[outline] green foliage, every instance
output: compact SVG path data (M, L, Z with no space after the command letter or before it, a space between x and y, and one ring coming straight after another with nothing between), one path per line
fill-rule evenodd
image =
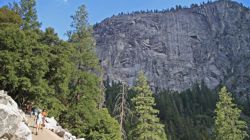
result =
M156 108L160 110L159 116L161 121L165 126L165 131L168 135L168 139L175 140L194 140L192 139L207 140L212 139L212 135L211 131L213 127L214 120L213 119L215 106L217 98L217 94L216 94L206 87L203 81L201 85L195 84L192 88L182 92L164 91L154 94L156 101ZM111 114L114 109L115 103L115 97L120 93L121 89L121 84L107 81L105 81L106 93L106 105ZM125 121L125 131L128 132L135 127L133 124L137 121L132 115L128 115ZM131 110L134 106L130 100L138 95L132 90L128 90L128 100ZM128 137L128 139L132 139L134 137Z
M99 83L103 80L98 77L100 70L99 63L94 51L94 41L92 37L92 30L90 26L80 21L85 21L86 16L80 16L86 14L80 6L74 19L73 24L77 23L77 27L72 26L73 28L68 42L59 39L53 28L47 28L44 32L39 29L35 7L35 0L21 0L20 5L14 4L12 11L5 7L0 9L0 61L1 65L0 74L0 87L8 92L8 94L14 98L21 107L28 101L33 101L38 108L47 108L49 112L49 116L53 116L57 118L61 124L78 137L84 137L88 139L96 139L117 140L121 139L121 134L119 130L119 125L117 121L109 115L107 109L103 108L99 109L98 105L100 101L100 90Z
M37 12L35 7L36 5L36 0L21 0L19 4L19 5L16 3L12 4L15 6L13 6L13 10L20 15L23 20L22 27L24 30L29 29L33 30L38 29L39 29L39 28L41 24L36 20L38 19L37 16L36 12Z
M2 7L4 8L0 8L0 20L1 26L4 24L15 24L19 25L21 24L21 20L20 16L18 16L15 12L11 11L6 7Z
M116 119L121 120L116 116L120 115L120 112L117 110L120 110L120 108L117 108L121 102L120 101L121 93L123 89L122 87L122 83L115 83L114 81L110 82L111 81L107 80L104 82L105 90L105 104L110 114L112 114ZM127 94L125 98L126 98L126 102L125 111L126 113L123 125L123 130L121 130L123 134L123 139L132 139L130 138L129 137L129 130L130 132L132 128L133 130L134 124L134 118L133 114L131 110L133 108L133 104L131 100L131 99L135 97L136 95L135 91L130 88L126 90L125 89L126 94ZM120 123L119 123L120 125L122 124Z
M219 93L219 100L216 105L216 111L215 109L216 114L215 121L215 129L216 139L219 140L242 140L246 138L248 136L246 131L247 127L246 122L240 120L240 116L241 110L237 108L235 104L232 102L232 98L230 95L230 93L228 93L226 87L223 87Z
M87 19L87 17L88 13L87 13L85 5L80 5L82 6L79 6L77 11L76 11L75 15L71 16L72 20L73 20L71 24L71 26L73 29L74 30L69 32L69 33L73 33L77 32L80 33L78 32L84 33L84 31L88 30L89 26Z
M122 89L121 88L122 83L121 85L121 83L117 83L113 82L109 83L111 81L107 80L105 82L104 80L104 85L106 90L105 91L105 104L110 114L113 114L114 109L116 100L116 98Z
M211 129L213 128L213 124L214 120L213 120L215 105L217 99L217 95L207 88L202 81L201 85L195 84L192 88L187 90L180 93L171 91L167 91L161 92L155 95L156 97L157 108L161 111L159 115L162 122L167 126L165 131L168 133L168 138L172 140L194 140L192 139L207 140L212 139Z
M117 121L110 116L107 110L108 109L101 109L98 114L95 114L98 118L95 124L92 126L87 130L87 134L86 138L89 139L98 140L96 139L107 140L121 140L121 134L119 130L119 125Z
M247 126L249 126L250 122L250 96L248 95L247 94L244 103L242 100L235 98L235 101L237 101L237 106L240 107L238 108L242 110L241 116L242 120L244 120L247 124ZM248 131L248 135L250 135L250 130L248 127L247 131ZM249 140L249 137L248 138Z
M135 89L136 94L138 95L132 99L135 108L134 112L137 118L136 121L134 128L131 132L132 137L130 138L137 140L162 140L167 139L164 130L164 125L160 124L157 115L160 112L152 107L155 106L155 100L149 86L148 85L145 77L142 72L139 75Z
M167 91L163 91L159 93L153 94L156 98L156 108L160 110L159 116L161 121L165 126L165 130L168 135L168 139L175 140L191 140L195 139L202 140L210 140L215 138L212 132L214 128L214 118L215 114L216 102L218 99L218 94L215 93L218 91L208 89L208 88L203 82L200 84L196 84L192 86L192 88L182 92ZM111 114L114 108L115 104L115 98L121 90L121 84L108 81L105 81L106 93L106 105ZM137 121L133 119L130 119L134 117L130 116L126 119L125 128L126 131L130 130L134 128L133 124ZM245 102L242 107L245 110L242 116L249 124L250 120L244 115L249 115L248 110L249 102ZM130 90L129 89L128 100L130 103L132 109L131 99L138 95ZM127 138L132 140L133 136Z
M115 102L113 113L113 114L118 121L119 122L120 130L121 134L122 132L123 139L127 139L127 132L125 130L125 126L126 126L125 124L127 119L131 114L132 113L130 109L130 106L128 102L128 86L126 84L122 83L121 85L120 83L120 88L119 93L116 97Z
M82 137L80 136L90 139L117 139L117 140L121 139L121 134L119 131L119 126L116 120L111 117L106 109L98 109L98 105L100 102L101 97L100 91L102 87L98 87L101 80L96 73L100 73L100 68L97 57L94 51L94 41L92 38L92 30L90 26L86 22L86 11L82 8L85 6L80 6L72 18L73 20L72 24L78 26L72 26L73 28L69 35L69 42L71 46L74 50L72 53L73 54L71 58L74 64L75 68L72 72L69 85L70 90L68 95L67 108L66 113L62 113L60 116L60 121L62 125L68 128L71 132L77 136Z
M69 91L69 85L74 68L74 64L71 59L72 54L75 50L71 47L70 47L69 43L63 41L59 39L53 28L47 28L44 33L40 34L39 42L43 43L44 45L48 46L48 55L47 59L49 60L47 64L48 68L48 72L45 74L44 79L48 82L49 88L54 90L51 90L50 99L45 99L49 96L45 96L45 98L41 98L41 104L50 111L50 115L56 116L57 119L59 115L59 114L66 109L66 105L68 104L67 100Z
M100 82L103 80L100 75L101 71L95 51L95 43L92 37L92 28L87 21L87 14L85 6L80 6L76 12L72 17L73 21L71 26L72 30L68 32L69 41L60 40L53 28L48 28L44 31L39 30L40 24L37 20L35 5L35 0L21 0L20 4L15 3L11 11L6 7L0 8L0 61L1 65L0 74L0 88L8 91L9 95L13 97L21 107L28 101L34 101L35 105L41 108L47 108L49 111L49 115L57 118L61 124L78 137L84 137L88 139L118 140L122 139L121 129L117 121L109 115L114 111L115 101L115 97L121 92L121 85L113 83L112 86L106 83L106 102L107 108L99 108L98 105L102 102ZM211 130L213 126L213 120L216 97L204 84L196 85L190 90L179 93L174 93L170 91L163 92L156 95L156 107L159 111L154 108L155 104L155 100L143 74L140 74L135 90L130 90L126 101L133 106L130 108L134 110L134 116L129 114L124 120L124 131L128 132L132 129L128 139L166 139L166 133L168 133L168 139L175 140L175 139L190 140L196 139L203 140L211 139ZM216 128L216 137L223 140L225 135L234 137L237 140L243 139L247 134L243 131L246 127L245 122L238 120L240 116L240 110L233 104L231 104L231 96L226 97L223 90L223 97L217 105ZM222 101L228 103L227 109L224 110ZM231 121L223 120L223 115L229 117ZM165 126L165 133L163 125L159 123L159 120L158 115ZM236 126L229 130L232 124Z
M18 100L19 105L23 103L28 99L32 99L33 100L37 97L33 96L38 93L43 94L47 93L50 89L48 87L47 82L43 78L48 70L47 64L48 60L46 59L48 55L47 46L44 45L38 42L38 36L35 32L25 31L21 30L18 26L11 24L6 24L2 26L2 23L0 26L1 30L0 31L0 42L1 46L0 57L2 68L0 72L0 80L1 88L7 90L14 99ZM17 15L14 15L13 18L17 17Z

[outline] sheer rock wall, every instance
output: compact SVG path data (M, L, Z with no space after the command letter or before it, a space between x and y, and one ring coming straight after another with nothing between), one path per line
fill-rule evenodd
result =
M105 76L111 80L127 82L130 86L134 84L138 71L143 70L147 77L151 86L158 89L169 89L181 91L191 87L193 83L204 81L209 88L213 88L221 83L226 85L235 92L248 92L250 88L250 10L235 2L225 1L219 1L196 7L169 12L125 14L111 17L94 26L94 35L96 39L96 52L100 59L105 72Z

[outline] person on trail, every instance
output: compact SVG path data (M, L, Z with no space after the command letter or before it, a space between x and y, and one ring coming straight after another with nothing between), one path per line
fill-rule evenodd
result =
M38 132L41 127L41 126L43 122L42 118L43 120L43 116L41 112L42 111L37 111L39 112L35 112L35 118L36 126L35 124L36 132L35 134L38 135Z
M32 110L33 102L28 101L25 105L25 113L28 114L31 119L33 114ZM27 124L28 126L32 125L32 121L31 123L32 119L28 121Z
M47 115L48 114L46 109L43 109L42 114L42 127L46 126L45 125L45 122Z
M33 102L28 102L27 107L27 112L30 116L31 118L32 116L32 110Z

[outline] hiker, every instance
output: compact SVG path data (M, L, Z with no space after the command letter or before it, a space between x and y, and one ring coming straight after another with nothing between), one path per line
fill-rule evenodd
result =
M42 114L43 118L42 116L42 127L46 126L45 125L45 120L47 116L47 114L48 114L46 109L43 109Z
M33 102L28 102L27 107L27 112L30 116L31 118L32 116L32 110Z
M30 102L28 100L27 103L24 104L23 108L25 113L28 114L29 113L28 110Z
M36 116L38 115L38 111L37 107L32 107L31 112L31 119L29 120L33 121L29 123L28 126L31 126L35 128L36 126Z
M35 123L36 133L34 134L38 135L39 127L40 129L43 122L42 118L43 120L43 116L42 113L39 109L38 112L35 112L35 121L36 125Z

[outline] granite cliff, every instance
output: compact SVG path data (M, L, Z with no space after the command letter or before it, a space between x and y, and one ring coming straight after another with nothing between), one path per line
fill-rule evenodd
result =
M215 2L209 3L199 6L164 12L138 12L130 14L124 14L105 19L101 23L94 25L94 35L96 39L96 52L100 59L105 72L105 77L115 81L122 81L126 82L130 85L134 84L138 71L143 70L148 78L151 86L160 89L169 89L181 91L192 86L194 83L204 81L209 88L213 88L221 83L226 85L235 92L247 93L250 89L250 10L239 3L230 1L221 0Z
M8 93L0 89L0 140L32 140L32 135L31 131L26 124L27 123L27 119L25 116L24 112L23 112L18 108L17 104L11 97L6 94Z

